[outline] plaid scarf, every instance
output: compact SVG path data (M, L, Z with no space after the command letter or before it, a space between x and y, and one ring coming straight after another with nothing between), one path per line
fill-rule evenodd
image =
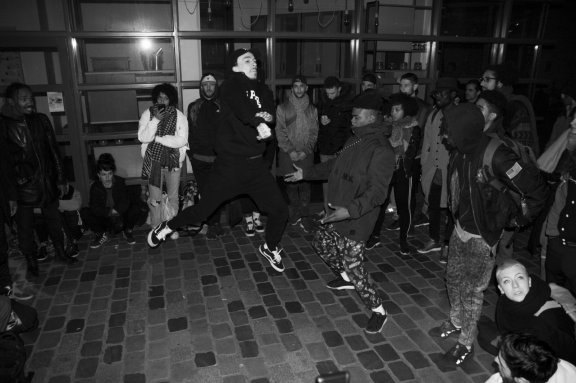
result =
M171 170L179 166L179 150L175 148L169 148L153 140L147 147L143 163L142 175L142 179L148 180L149 184L160 188L162 187L161 170L164 166ZM172 106L168 106L165 110L165 116L158 124L156 136L174 135L176 130L177 114L176 108ZM150 109L150 119L154 118Z

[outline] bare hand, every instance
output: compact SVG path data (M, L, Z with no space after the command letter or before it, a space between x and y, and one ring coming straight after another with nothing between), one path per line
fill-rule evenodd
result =
M322 224L341 221L350 218L350 214L347 208L346 207L336 206L331 205L333 204L328 203L328 207L332 210L327 213L327 214L321 221Z
M273 121L273 117L270 113L264 111L256 113L256 117L258 117L262 118L267 122L271 122Z
M60 197L62 197L67 194L69 189L69 185L67 183L63 185L58 185L58 188L60 193Z
M256 138L259 140L261 140L269 138L271 135L271 129L264 123L260 123L257 127L258 135Z
M322 115L320 120L322 125L326 125L330 123L332 121L327 117L329 116L323 115Z
M308 155L304 152L297 152L298 154L298 158L297 160L299 161L304 160L307 156Z
M157 106L155 104L152 108L152 110L153 116L159 120L161 120L164 118L165 114L165 108L160 111L159 111Z
M289 182L297 182L303 179L303 173L302 168L301 168L294 164L291 165L297 170L295 172L284 175L284 181Z
M15 201L9 201L10 212L10 216L14 216L16 214L17 210L17 202Z
M298 152L294 151L293 151L289 153L289 156L292 161L295 162L299 160L299 157Z

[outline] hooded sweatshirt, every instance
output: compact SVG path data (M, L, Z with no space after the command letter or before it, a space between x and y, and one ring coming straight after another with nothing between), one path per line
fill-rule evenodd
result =
M457 149L451 156L448 174L449 190L449 205L451 212L462 228L469 233L479 235L492 247L497 243L503 230L510 218L510 210L506 210L509 205L498 191L487 182L482 175L483 157L491 138L483 134L484 120L480 111L474 104L465 103L446 111L445 120L449 140ZM516 215L517 223L524 224L523 220L533 220L544 206L549 191L538 169L522 163L520 158L512 149L505 145L499 145L492 158L492 169L495 177L509 189L523 196L527 206L528 215Z
M220 91L217 84L215 94L209 99L200 86L200 93L201 97L189 105L187 114L189 129L189 140L190 152L194 154L199 154L205 156L215 156L216 134L220 116L220 101L218 93Z
M474 104L463 104L462 107L453 108L445 112L445 121L451 145L455 146L459 154L456 154L457 159L452 163L454 167L453 172L449 180L450 206L455 219L460 223L460 227L469 233L480 235L480 231L474 221L471 200L471 189L470 180L474 178L470 176L470 158L476 150L483 135L484 121L483 117L479 109Z
M261 123L266 123L263 118L255 115L260 112L267 112L274 117L276 116L273 94L265 84L247 77L244 73L235 72L220 86L221 116L217 134L216 151L218 156L239 157L247 158L263 154L266 148L266 142L257 139L258 133L256 127Z

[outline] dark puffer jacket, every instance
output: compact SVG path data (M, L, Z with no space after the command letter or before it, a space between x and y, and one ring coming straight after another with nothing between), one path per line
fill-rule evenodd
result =
M395 167L395 155L388 139L390 132L386 130L386 125L382 123L377 123L353 129L353 136L349 139L338 157L330 161L318 164L310 168L304 170L304 179L328 179L328 201L334 206L342 206L347 208L350 214L350 218L333 224L337 232L350 239L357 241L366 241L371 233L379 213L379 208L384 202L387 196L388 188Z
M46 115L38 113L18 117L10 113L7 107L2 109L3 116L0 128L6 136L9 162L14 174L19 205L28 206L44 206L58 200L59 195L58 186L65 184L63 166L53 128Z

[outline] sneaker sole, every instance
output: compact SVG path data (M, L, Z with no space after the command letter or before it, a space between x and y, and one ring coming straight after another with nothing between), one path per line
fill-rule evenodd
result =
M394 227L396 228L385 228L386 230L391 231L397 231L401 228L397 227Z
M255 229L256 233L264 233L265 231L265 229Z
M409 251L402 251L401 249L400 254L403 255L409 255L412 253Z
M428 226L429 224L429 222L424 222L426 223L419 223L412 226L417 227Z
M150 248L155 248L159 246L161 242L161 240L158 244L154 244L152 241L152 238L153 230L152 230L148 233L147 238L147 243Z
M427 250L417 249L418 253L423 254L425 254L436 251L440 251L441 249L441 247L435 247Z
M277 272L282 272L286 269L284 268L279 268L274 261L269 255L262 251L261 247L258 248L260 254L266 258L274 270L279 271Z
M254 237L255 235L255 233L249 233L245 232L245 235L248 237Z
M376 334L380 333L383 329L388 320L388 316L387 315L382 325L378 331L369 331L366 329L363 330L368 334Z
M364 248L367 250L371 250L375 248L380 247L382 246L381 242L378 242L374 244L375 245L367 246Z
M327 288L333 290L355 290L355 287L353 286L345 286L335 287L331 287L327 285L326 286Z

